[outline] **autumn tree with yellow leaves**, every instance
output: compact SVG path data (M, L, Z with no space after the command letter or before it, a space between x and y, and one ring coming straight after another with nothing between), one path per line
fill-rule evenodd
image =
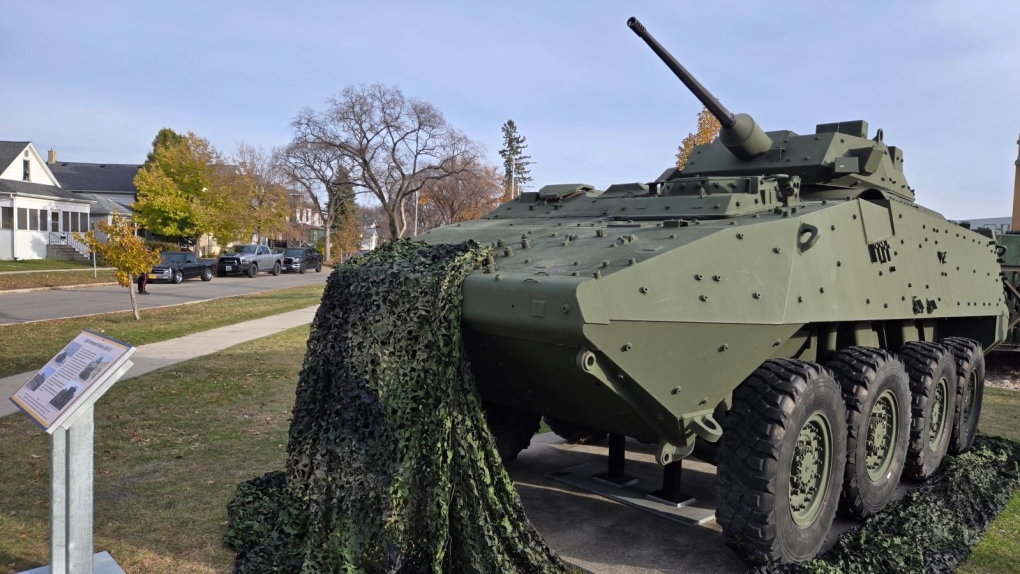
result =
M137 236L137 225L119 212L115 212L110 223L103 221L96 223L95 228L85 234L75 233L75 238L87 244L90 249L116 270L115 276L119 285L128 288L133 313L136 320L141 320L134 290L131 286L140 274L147 273L160 262L159 249L149 249L141 238ZM105 241L98 237L96 231L106 235Z
M721 128L720 122L711 114L707 108L703 108L698 115L698 122L697 131L689 134L683 139L676 156L677 160L677 167L682 170L688 160L693 148L697 145L709 144L716 138Z

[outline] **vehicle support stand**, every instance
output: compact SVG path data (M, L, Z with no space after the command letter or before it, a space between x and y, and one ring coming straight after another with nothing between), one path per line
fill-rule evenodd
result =
M649 493L647 497L658 502L676 507L680 507L692 504L697 500L692 496L681 492L681 481L682 459L678 459L663 466L663 475L662 488L657 491Z
M639 481L636 477L626 474L624 469L626 460L625 454L626 450L625 442L626 438L625 435L609 434L609 443L608 472L596 475L592 479L619 488L636 485Z

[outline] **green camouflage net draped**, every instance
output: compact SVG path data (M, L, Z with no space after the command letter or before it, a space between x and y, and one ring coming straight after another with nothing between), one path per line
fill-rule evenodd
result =
M461 284L468 273L482 262L489 252L475 244L431 246L408 240L392 241L354 262L342 265L330 278L313 325L304 364L299 379L289 439L287 473L272 473L241 485L229 508L230 522L225 541L239 552L234 572L384 572L533 573L569 571L532 527L489 435L484 414L462 346L461 319Z

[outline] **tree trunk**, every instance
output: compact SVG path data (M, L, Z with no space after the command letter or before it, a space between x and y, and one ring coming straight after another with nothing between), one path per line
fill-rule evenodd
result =
M137 283L137 276L133 275L129 275L131 280L128 288L133 314L136 321L140 321L141 319L138 307L135 291Z

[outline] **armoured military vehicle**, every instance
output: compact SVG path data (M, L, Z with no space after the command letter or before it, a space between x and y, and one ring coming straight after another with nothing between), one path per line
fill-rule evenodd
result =
M788 130L764 131L749 115L730 113L632 17L627 23L723 125L715 142L695 147L682 171L671 167L652 180L614 184L601 192L586 184L548 185L506 203L479 220L442 227L420 236L429 243L476 241L493 246L496 255L463 283L464 338L500 451L509 460L525 447L543 415L564 435L581 440L610 433L610 465L622 459L622 436L656 444L667 496L680 460L700 448L718 463L717 518L727 542L750 560L802 561L817 553L837 511L862 518L884 508L901 477L920 481L935 471L947 451L966 451L974 437L982 399L984 353L1004 340L1007 316L994 240L959 226L918 204L903 172L903 152L859 120L820 124L806 136Z

